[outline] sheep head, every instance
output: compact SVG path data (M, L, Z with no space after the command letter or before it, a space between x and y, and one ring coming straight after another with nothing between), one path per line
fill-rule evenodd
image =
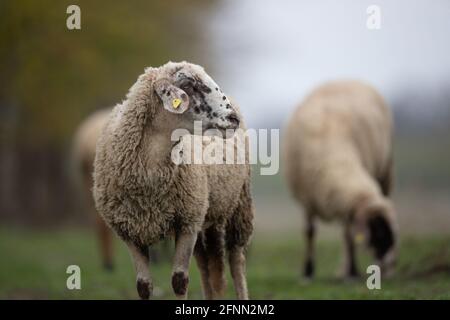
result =
M397 224L396 213L389 200L383 199L384 200L371 203L366 203L359 208L355 213L354 220L354 226L353 230L355 238L361 237L366 240L366 243L373 253L377 263L380 267L383 274L388 275L392 273L396 258L397 252Z
M239 127L240 119L239 115L227 97L211 77L207 74L203 68L197 65L185 62L177 63L170 62L159 68L158 76L154 80L153 87L165 110L174 113L183 118L182 122L186 128L192 132L194 125L194 121L201 121L203 131L210 129L217 129L223 132L228 129L236 129Z

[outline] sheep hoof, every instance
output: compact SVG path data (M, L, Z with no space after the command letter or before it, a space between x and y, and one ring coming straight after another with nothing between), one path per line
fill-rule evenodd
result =
M183 298L186 296L189 280L188 276L185 273L181 272L174 272L172 276L172 286L174 291L177 296L178 297Z
M136 285L139 296L142 300L148 300L152 294L153 288L152 283L147 279L138 279Z

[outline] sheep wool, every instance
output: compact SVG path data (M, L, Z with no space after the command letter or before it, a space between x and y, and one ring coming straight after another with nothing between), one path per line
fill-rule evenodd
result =
M396 228L396 216L389 198L392 181L392 142L393 126L391 113L380 95L370 86L357 81L336 81L324 85L315 90L295 111L290 120L286 132L284 150L286 176L293 195L304 207L307 219L307 246L312 247L311 243L314 232L314 218L319 217L325 220L341 220L346 226L349 251L353 250L353 239L359 226L359 235L363 230L368 232L367 238L375 251L377 259L383 260L394 247L394 239ZM312 257L308 257L304 272L308 276L312 274ZM356 270L346 270L351 274ZM313 250L309 248L310 255Z
M220 254L218 265L222 264L222 254L226 247L230 250L246 247L253 229L253 209L250 191L250 164L214 165L176 164L170 159L174 142L170 140L172 131L180 127L191 130L193 120L202 120L206 128L213 127L221 130L236 125L241 117L237 106L232 103L201 67L186 62L176 63L170 62L158 68L147 68L130 90L125 101L115 106L99 138L94 166L94 185L93 192L97 208L105 220L127 244L139 252L165 238L175 235L177 242L182 242L183 235L194 235L195 253L200 269L214 249ZM172 285L177 296L185 296L187 271L185 267L174 266ZM151 285L147 288L149 280L144 271L138 271L138 290L141 297L147 298ZM219 280L209 279L205 274L204 293L208 299L223 289L214 287ZM185 253L192 253L193 247L189 247ZM242 120L239 127L244 128ZM186 139L179 139L181 144ZM138 261L143 256L138 254Z

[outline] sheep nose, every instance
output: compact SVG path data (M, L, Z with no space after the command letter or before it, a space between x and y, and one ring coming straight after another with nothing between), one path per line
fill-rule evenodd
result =
M233 112L234 113L232 113L225 118L236 128L239 127L240 121L240 120L237 114Z

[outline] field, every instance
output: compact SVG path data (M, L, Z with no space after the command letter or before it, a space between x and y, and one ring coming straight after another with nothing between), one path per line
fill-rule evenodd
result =
M255 233L248 255L248 282L251 298L256 299L450 299L450 200L447 189L433 190L404 189L394 195L399 221L401 240L396 274L391 278L381 280L381 290L368 290L366 286L366 268L372 261L366 249L359 248L359 260L361 279L346 281L338 277L342 256L341 229L336 225L318 224L317 277L308 283L301 278L301 267L304 245L302 230L302 215L298 206L293 202L279 176L265 177L255 175ZM127 250L122 242L115 239L115 268L113 272L106 272L101 267L95 235L88 227L32 228L4 227L0 228L0 299L137 299L133 266ZM165 250L160 250L160 262L150 267L156 289L155 299L174 299L170 286L172 247L171 242ZM81 267L81 290L68 290L66 286L66 267L73 264ZM194 259L190 271L190 299L202 299L198 272ZM232 282L229 277L226 299L234 299Z
M319 240L317 261L318 271L316 279L311 282L304 282L300 276L300 268L302 248L300 234L270 237L257 232L249 252L248 267L248 280L251 298L260 299L450 299L450 236L429 236L420 238L406 237L402 239L397 273L392 279L382 279L381 290L367 290L365 278L352 281L341 280L335 275L340 263L340 242L331 238ZM0 251L2 258L0 265L0 299L137 299L134 284L134 271L127 251L123 244L116 240L116 269L112 272L103 271L98 258L94 235L88 230L82 229L35 231L1 228L0 233ZM170 254L161 258L161 262L151 268L158 299L174 299L170 286ZM72 263L81 267L81 290L67 290L66 285L66 267ZM201 299L199 276L194 262L191 267L190 299ZM369 261L368 256L364 255L360 262L362 274ZM234 298L232 283L228 280L228 289L226 298Z
M428 141L419 144L420 148L402 142L398 150L398 177L394 194L394 201L398 214L401 238L396 276L389 279L382 279L381 290L367 290L365 268L372 261L365 250L361 250L360 268L363 278L351 282L338 279L337 272L341 264L342 240L341 230L337 226L319 225L317 255L317 276L312 282L305 282L301 277L301 266L304 242L302 236L302 215L298 206L291 198L281 174L273 176L261 176L255 165L252 183L256 209L255 222L255 235L249 251L247 273L251 299L450 299L450 190L448 186L450 150ZM135 276L131 260L125 247L120 241L116 240L116 269L112 272L106 272L101 268L94 233L87 227L31 227L14 227L3 224L0 228L0 299L136 299ZM171 251L162 257L160 263L151 265L157 299L174 299L170 286L171 264ZM67 290L66 285L66 267L73 264L81 267L81 290ZM201 299L199 275L194 260L191 266L190 299ZM229 278L226 298L234 299L232 283Z
M127 250L121 241L115 239L115 268L113 272L102 270L95 234L87 222L95 216L85 209L74 184L77 174L72 156L74 134L81 121L95 110L120 103L145 66L159 66L170 60L198 62L241 107L246 124L253 129L280 128L280 143L271 139L268 145L258 136L259 163L254 165L252 186L256 209L254 238L249 249L247 273L251 299L450 299L450 47L448 43L450 2L442 0L437 4L415 0L413 5L399 5L399 1L378 1L383 13L383 30L369 31L367 22L372 19L362 0L345 6L329 1L315 2L291 1L282 5L275 1L171 1L76 1L82 11L82 30L66 29L67 7L72 1L0 1L0 163L0 299L137 299L134 270ZM342 230L336 225L319 225L315 280L307 282L300 277L304 249L302 212L292 198L283 177L283 152L284 130L294 108L317 84L340 78L355 78L374 85L392 108L394 116L394 199L400 230L400 242L397 272L391 279L382 279L381 290L368 290L365 269L372 262L369 254L362 247L358 259L362 278L351 281L339 280L337 273L342 261ZM170 283L172 245L165 250L160 249L160 262L151 264L156 299L174 299ZM68 265L78 265L81 269L81 290L67 290ZM200 282L196 264L192 261L189 298L201 299ZM259 170L267 161L281 172L272 176L262 176ZM235 298L232 283L229 278L226 299Z
M366 268L372 261L365 248L360 248L359 262L362 278L351 281L345 281L337 276L342 260L341 229L336 225L319 224L317 254L317 277L308 283L301 278L301 267L304 245L302 230L302 215L298 206L293 201L280 175L266 177L255 174L253 183L256 209L255 222L255 234L249 251L247 272L250 297L254 299L450 299L450 201L448 189L442 188L432 189L404 188L393 194L398 214L401 238L397 271L393 277L381 280L381 290L368 290L366 284ZM0 229L0 299L137 299L134 270L127 250L122 242L115 239L115 268L113 272L105 272L101 267L95 235L88 227L61 227L57 228L7 227L3 225ZM154 282L156 299L174 299L170 286L172 243L160 255L160 263L150 265ZM73 264L81 267L81 290L68 290L66 286L66 267ZM191 262L189 299L202 299L199 276L195 261ZM232 281L228 279L227 299L234 299Z

